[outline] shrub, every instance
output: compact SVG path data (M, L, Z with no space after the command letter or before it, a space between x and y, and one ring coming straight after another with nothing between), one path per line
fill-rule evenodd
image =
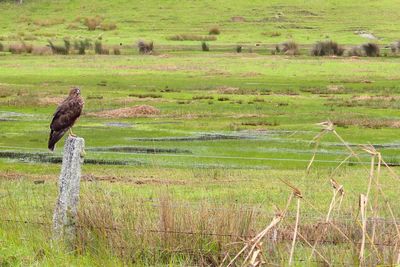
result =
M118 47L114 47L113 50L113 54L116 55L120 55L121 53L120 48Z
M348 56L358 56L356 57L362 56L363 52L362 54L362 50L360 46L355 46L351 48L348 52Z
M361 47L363 50L366 56L371 57L376 57L380 55L380 50L378 45L374 43L365 43L367 44L363 44Z
M109 55L110 51L109 52L109 48L105 47L102 47L101 52L102 55Z
M138 45L138 49L140 54L150 54L152 53L154 48L153 43L152 41L147 43L147 42L140 40L137 45Z
M397 42L393 42L390 46L392 53L397 53L400 49L400 41L395 41Z
M51 48L47 47L34 47L32 51L32 54L37 55L50 55L52 52Z
M86 53L86 49L89 49L91 46L91 40L87 38L86 39L82 39L76 40L74 42L74 49L78 51L78 54L83 55Z
M26 44L23 40L22 43L21 41L24 52L28 53L32 53L33 49L33 45L31 44Z
M178 41L213 41L217 40L217 37L215 36L211 36L207 35L203 36L204 35L183 34L179 34L171 36L170 36L166 38L167 40Z
M202 42L201 47L202 47L202 51L209 51L209 47L207 43L206 42Z
M104 31L108 31L115 30L117 27L116 23L110 22L108 23L104 23L104 22L100 24L99 28Z
M298 55L299 53L299 49L297 43L296 43L293 41L289 41L282 43L278 45L277 44L275 49L277 53L279 53L281 52L286 55Z
M311 55L316 56L332 56L330 55L342 56L344 52L344 48L339 45L335 42L330 40L331 41L325 41L317 42L313 47L311 50Z
M22 45L20 44L10 44L9 46L9 50L8 48L9 52L11 52L13 54L20 54L24 52L24 49Z
M83 41L81 39L78 43L78 47L77 51L78 49L78 54L83 55L85 54L86 47Z
M49 45L54 55L55 54L61 54L65 55L69 54L70 46L70 41L68 39L64 39L64 45L56 45L50 40L48 40Z
M241 45L237 45L236 47L236 51L237 53L241 53L242 51L242 46Z
M209 30L209 35L219 35L220 33L220 31L218 27L214 27Z
M95 49L94 47L95 53L96 54L102 54L102 44L101 40L96 40L95 45Z
M69 25L68 23L67 29L74 30L79 29L79 25L76 23L70 23Z
M84 19L84 24L88 29L88 30L92 31L96 30L97 27L102 23L103 19L103 18L99 16L94 16L96 17L88 17Z

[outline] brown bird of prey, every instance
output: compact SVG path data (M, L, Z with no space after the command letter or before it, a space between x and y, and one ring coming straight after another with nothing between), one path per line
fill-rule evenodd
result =
M84 102L80 94L80 89L76 87L71 89L69 95L57 108L53 116L52 121L50 125L50 130L51 130L48 143L48 148L53 151L56 143L62 138L65 133L69 130L69 135L74 136L71 129L75 122L81 114L83 108Z

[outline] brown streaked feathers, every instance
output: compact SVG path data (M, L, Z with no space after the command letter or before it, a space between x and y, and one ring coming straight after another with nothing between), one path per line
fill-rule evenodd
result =
M55 145L63 136L74 124L81 114L84 102L80 95L80 88L73 88L70 92L68 97L58 106L55 113L54 113L52 121L50 125L50 130L51 130L48 143L48 148L53 152Z

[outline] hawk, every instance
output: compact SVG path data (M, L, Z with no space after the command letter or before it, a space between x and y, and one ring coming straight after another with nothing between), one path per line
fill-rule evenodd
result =
M81 114L83 108L84 102L80 94L80 88L75 87L70 90L69 96L57 107L50 125L50 130L51 130L48 143L48 148L53 151L56 143L62 138L65 133L69 130L69 135L74 136L71 129L75 122Z

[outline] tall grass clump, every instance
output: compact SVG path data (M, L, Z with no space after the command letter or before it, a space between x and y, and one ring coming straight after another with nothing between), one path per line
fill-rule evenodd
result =
M365 56L370 57L378 57L380 54L380 49L378 45L374 43L365 43L367 44L363 44L361 47L363 50L365 54Z
M84 195L81 201L81 207L78 214L77 252L87 253L96 257L104 253L108 255L114 255L126 262L146 262L151 265L168 264L178 253L182 259L184 265L204 266L207 261L209 265L216 266L221 261L220 257L226 250L228 244L237 241L242 236L250 236L254 231L257 217L255 209L242 207L233 204L223 206L202 202L194 207L185 203L175 202L169 194L161 194L159 199L152 204L125 194L114 196L104 190L106 192L96 192Z
M8 48L8 51L13 54L20 54L24 52L23 46L21 44L17 44L13 43L15 44L10 44Z
M115 46L114 48L113 46L113 54L116 55L121 55L121 52L119 47Z
M55 44L50 40L48 40L49 46L54 54L60 54L65 55L69 54L70 48L71 45L69 40L65 38L63 41L64 43L64 45L59 45Z
M142 40L140 40L137 44L139 53L142 54L149 54L153 53L154 47L154 45L152 41L150 42L146 42Z
M23 41L21 41L22 46L25 52L28 53L32 53L33 49L33 45L31 44L26 43Z
M101 24L103 22L103 18L100 16L96 16L92 17L87 17L83 19L83 24L87 27L89 31L93 31L97 29Z
M363 51L361 47L359 46L354 46L349 50L348 50L347 54L348 56L359 57L363 55Z
M92 45L91 40L87 38L85 39L75 40L74 43L74 49L78 51L78 54L83 55L85 54L87 49L89 49Z
M209 51L209 46L206 42L202 42L201 45L202 51Z
M103 22L99 25L99 29L100 29L104 31L111 31L117 29L117 27L116 23L112 22Z
M322 41L318 42L312 47L311 51L311 55L316 56L331 56L333 55L338 56L342 56L345 50L344 48L339 45L335 42L330 40L331 41Z
M212 27L209 31L209 35L219 35L220 33L220 31L218 27Z
M104 55L108 55L109 53L109 49L104 47L103 48L102 41L101 39L97 39L95 42L95 47L94 45L95 53L95 54Z
M10 44L7 50L13 54L31 53L33 53L32 52L34 48L32 44L28 44L23 41L20 42L22 43L18 43ZM4 50L4 47L3 48Z
M286 55L298 55L300 54L298 45L296 42L292 41L288 41L280 44L276 45L275 50L276 53L282 53Z
M394 43L390 44L390 48L392 52L393 53L395 54L400 51L400 41L395 41L397 42L392 42Z
M348 56L358 56L376 57L380 56L380 49L378 45L374 43L366 43L359 46L355 46L351 48L348 52Z

